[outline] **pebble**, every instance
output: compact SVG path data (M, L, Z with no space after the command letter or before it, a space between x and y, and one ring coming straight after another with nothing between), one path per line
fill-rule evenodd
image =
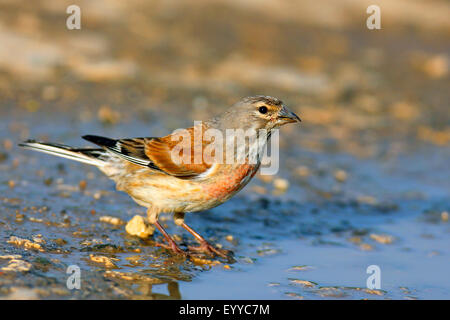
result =
M341 169L337 170L336 170L334 174L334 178L339 182L342 182L346 181L348 177L347 172Z
M380 290L372 289L367 289L367 288L363 290L365 292L369 294L382 296L383 294L384 293Z
M117 279L121 280L138 282L152 284L159 284L164 283L164 281L160 279L148 276L130 272L122 272L109 270L104 273L104 277L112 279Z
M135 265L139 265L141 260L142 260L143 257L139 255L135 255L135 256L126 257L125 259L131 263L131 264Z
M426 74L432 78L439 78L443 77L448 74L449 66L448 58L444 55L436 55L426 60L423 66L423 69Z
M449 219L449 213L446 211L445 211L441 213L441 219L442 221L447 222Z
M3 139L3 146L6 151L10 151L11 150L13 146L13 142L9 139L5 139L4 141Z
M199 265L204 265L213 266L221 264L221 262L217 260L212 260L200 258L195 256L191 256L190 258L193 263Z
M302 266L294 266L291 268L287 270L289 271L304 271L312 269L312 267L304 265Z
M39 243L35 243L27 239L25 239L19 238L15 236L11 236L9 240L7 242L10 244L12 244L23 247L26 249L32 249L37 250L41 252L45 251L44 250Z
M101 222L103 222L118 226L123 224L126 223L119 218L110 216L103 216L99 218L100 223Z
M286 296L301 300L304 299L303 296L300 295L296 293L291 292L287 292L286 295Z
M364 251L369 251L373 250L373 246L369 244L365 243L361 243L363 244L360 244L359 248Z
M107 268L117 268L117 267L113 261L119 261L119 259L115 258L109 258L105 256L98 256L91 254L90 256L90 260L96 263L102 264Z
M95 192L93 196L93 197L95 200L99 200L101 197L101 193L99 192Z
M370 234L370 238L382 244L390 244L394 241L394 237L389 235L383 234Z
M273 182L274 188L279 190L282 191L286 191L289 187L289 181L285 179L280 178L276 178Z
M301 177L306 177L310 175L310 171L308 167L304 166L299 166L295 171L296 174Z
M4 271L5 272L26 272L30 270L32 266L31 263L27 262L23 260L20 260L21 256L19 255L3 255L5 256L0 256L0 259L9 259L8 264L6 267L2 267L0 270Z
M87 184L86 180L81 180L79 183L79 189L82 191L86 189L87 185Z
M362 238L358 236L353 236L355 237L350 237L348 240L349 242L357 244L361 244L362 242Z
M370 196L359 196L357 199L358 202L362 204L376 205L377 201L374 197Z
M41 238L44 237L40 234L38 234L34 236L33 235L32 239L35 243L44 244L46 243L45 239Z
M24 288L18 287L14 287L10 289L10 294L7 296L2 298L2 299L9 300L35 300L39 299L38 293L37 293L35 289Z
M127 224L125 228L126 232L131 235L136 236L140 238L145 239L154 234L155 228L146 221L143 217L139 215L135 215Z
M316 286L316 284L310 281L304 280L294 279L290 279L291 283L296 284L303 285L301 286L308 287L312 287Z

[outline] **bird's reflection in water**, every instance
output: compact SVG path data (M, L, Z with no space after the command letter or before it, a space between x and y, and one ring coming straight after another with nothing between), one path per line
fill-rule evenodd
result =
M152 292L154 284L143 284L137 289L142 293L142 297L146 299L153 300L180 300L181 298L181 294L179 290L179 286L178 282L174 281L171 281L167 283L168 295L166 294L158 293L154 293ZM157 286L163 286L166 284L161 284Z

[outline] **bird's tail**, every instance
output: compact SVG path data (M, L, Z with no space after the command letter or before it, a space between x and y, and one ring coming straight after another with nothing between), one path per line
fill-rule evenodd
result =
M109 155L107 151L103 149L85 148L73 148L69 146L64 145L55 143L39 142L34 140L28 140L24 142L19 144L19 146L29 149L38 151L73 160L92 165L98 166L100 167L106 165Z

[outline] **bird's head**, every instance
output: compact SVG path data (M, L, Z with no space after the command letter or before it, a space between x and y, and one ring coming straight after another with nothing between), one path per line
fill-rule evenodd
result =
M301 122L301 119L293 112L288 109L279 99L268 96L253 96L244 98L229 108L220 118L226 128L254 129L256 130L263 129L270 130L281 126L288 123L296 123Z

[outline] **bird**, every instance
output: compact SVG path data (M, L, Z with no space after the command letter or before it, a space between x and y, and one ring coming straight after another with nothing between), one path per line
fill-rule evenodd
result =
M205 254L212 256L229 257L230 251L217 248L185 223L185 213L204 211L224 203L242 189L253 177L259 169L264 148L273 131L288 123L298 123L302 120L280 100L270 96L258 95L244 98L229 107L221 114L209 120L196 122L189 128L176 130L167 136L117 139L85 134L82 138L96 145L96 148L77 148L57 143L41 142L33 140L23 141L19 146L95 166L115 182L117 190L126 192L137 204L147 208L148 221L158 229L167 243L156 243L178 255ZM166 231L158 220L161 213L172 213L175 224L182 227L194 236L199 246L189 246L187 251L181 249L175 241ZM254 138L244 139L248 143L242 143L237 133L254 133Z

